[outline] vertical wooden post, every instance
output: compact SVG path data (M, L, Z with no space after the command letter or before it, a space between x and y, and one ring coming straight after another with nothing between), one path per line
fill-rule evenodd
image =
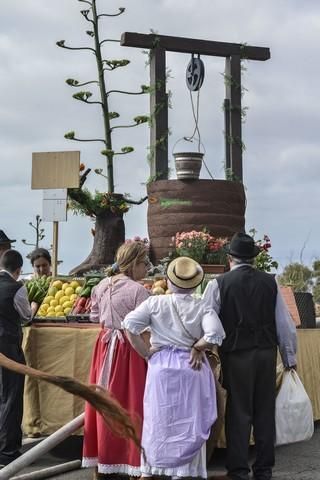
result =
M226 98L224 100L224 124L225 146L225 172L230 172L231 167L231 163L230 134L230 100Z
M229 139L231 160L231 167L232 173L235 179L242 181L243 179L242 154L242 134L241 111L241 60L240 55L233 55L226 58L225 68L226 80L226 97L230 102L230 135Z
M58 256L58 230L59 222L54 220L53 225L53 240L52 259L52 276L57 276Z
M165 48L156 47L150 50L150 88L151 86L150 101L151 124L150 131L150 154L151 158L150 165L150 176L156 180L168 178L168 101L166 91L166 53Z

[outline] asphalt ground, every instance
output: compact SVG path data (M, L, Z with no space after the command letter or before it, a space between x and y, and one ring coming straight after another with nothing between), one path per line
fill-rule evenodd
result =
M273 477L276 480L320 480L320 421L315 424L315 433L311 440L304 442L278 447L276 449L276 464ZM81 437L72 437L56 447L49 453L43 456L30 466L15 474L16 476L37 471L41 469L56 465L73 460L81 458L81 453L82 441ZM92 480L94 477L94 469L79 469L59 475L50 476L51 479L62 480ZM213 455L213 458L208 468L208 475L219 474L225 473L224 467L225 457L225 449L216 449ZM250 458L253 462L254 456L254 447L250 447ZM29 449L31 444L24 445L24 450Z

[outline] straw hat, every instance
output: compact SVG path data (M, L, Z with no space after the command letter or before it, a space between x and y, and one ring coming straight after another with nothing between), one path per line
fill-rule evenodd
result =
M171 283L176 286L183 289L190 289L195 288L203 281L204 273L201 267L196 261L191 258L187 257L179 257L170 262L167 268L167 276Z

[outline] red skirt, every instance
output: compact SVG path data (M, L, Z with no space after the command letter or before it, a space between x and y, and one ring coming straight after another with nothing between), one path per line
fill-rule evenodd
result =
M82 467L89 467L98 466L99 473L120 473L132 476L140 476L140 452L131 440L124 439L113 435L107 427L103 419L90 404L86 403L85 411L84 441ZM118 339L116 341L110 372L108 390L134 418L140 418L140 431L142 426L143 410L143 399L147 366L145 360L140 357L123 334L123 342ZM102 330L96 342L91 365L89 381L93 384L98 383L104 359L111 342L106 343L102 340L106 330Z

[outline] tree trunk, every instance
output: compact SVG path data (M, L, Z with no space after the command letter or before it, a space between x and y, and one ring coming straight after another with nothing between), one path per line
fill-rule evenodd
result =
M114 263L114 259L117 248L125 241L125 228L122 214L115 214L109 211L107 211L96 216L94 240L92 250L88 257L79 265L75 267L70 271L70 275L81 275L86 272L92 270L99 270L104 268L108 265Z

